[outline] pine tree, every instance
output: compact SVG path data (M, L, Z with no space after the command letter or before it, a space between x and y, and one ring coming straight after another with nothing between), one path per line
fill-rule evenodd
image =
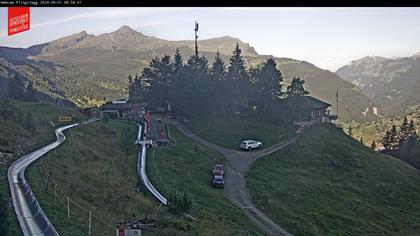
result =
M226 66L223 60L219 51L218 50L214 59L211 70L210 69L210 74L213 80L221 80L225 79L226 71Z
M413 119L411 119L410 122L408 129L408 139L416 139L418 138L418 134L417 134Z
M224 111L226 106L226 96L229 92L228 87L225 80L226 76L226 66L218 50L217 52L214 61L210 70L211 83L210 88L211 92L214 96L213 102L213 110L219 110Z
M393 125L391 129L386 131L386 133L383 139L383 145L385 149L385 152L392 153L390 152L394 152L398 150L399 142L397 130L395 125Z
M393 125L391 129L391 142L392 140L391 145L392 143L391 147L391 150L395 150L398 149L399 141L398 133L395 125Z
M182 68L184 64L183 62L183 58L178 48L177 48L173 59L172 66L173 66L173 70L174 74L178 73L178 71Z
M371 146L369 147L373 150L377 149L376 148L376 144L374 140L373 139Z
M382 144L383 144L385 152L389 152L391 149L391 141L392 141L390 130L387 130L384 137L383 138Z
M231 56L228 68L227 77L226 87L230 92L227 94L226 99L231 106L232 106L233 110L238 110L239 107L247 103L249 97L247 93L247 88L249 84L249 79L248 73L245 67L245 62L241 54L241 50L238 43L237 43L233 52L233 55Z
M287 87L286 93L287 97L304 96L309 94L309 91L305 90L304 86L305 81L300 79L300 77L294 77L292 80L291 84Z
M241 49L239 48L239 44L237 43L233 52L233 54L231 58L230 59L228 70L228 78L234 80L247 79L248 75L245 66L245 62L241 54Z
M173 68L171 62L170 56L165 55L160 58L153 58L148 67L144 68L141 78L142 80L141 84L147 94L147 98L149 103L153 106L166 106L169 100L169 91L173 81Z
M133 77L132 78L131 74L129 74L127 80L128 78L128 99L130 102L133 98L134 89L135 89L133 85L134 84Z
M270 105L272 105L274 101L279 99L282 93L281 90L282 85L281 83L283 80L282 73L276 68L276 64L273 58L270 58L262 67L257 76L258 78L256 82L256 86L259 90L257 96L257 102L263 109L266 112Z
M410 125L407 119L407 117L404 117L403 122L400 127L400 130L398 136L399 142L399 146L402 146L408 139L410 135Z
M178 48L177 48L171 64L173 69L172 74L173 78L172 79L172 83L170 86L169 94L169 98L171 105L171 109L175 111L175 113L179 112L180 108L180 103L182 103L179 98L180 98L180 94L179 94L182 90L183 83L182 71L184 68L184 63L183 58Z

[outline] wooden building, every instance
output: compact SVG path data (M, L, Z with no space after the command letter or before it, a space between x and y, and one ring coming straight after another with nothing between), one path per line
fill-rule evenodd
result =
M138 120L145 114L144 109L145 105L140 103L130 103L125 100L116 100L118 101L113 101L106 103L100 107L98 108L92 108L91 111L91 117L94 118L102 118L106 115L110 117L110 118L119 119L121 118L126 119Z
M337 115L331 115L329 110L327 109L332 105L311 96L304 96L299 98L300 100L299 102L302 109L302 111L300 115L300 118L294 122L295 124L299 125L312 123L317 122L329 122L334 120L337 119Z

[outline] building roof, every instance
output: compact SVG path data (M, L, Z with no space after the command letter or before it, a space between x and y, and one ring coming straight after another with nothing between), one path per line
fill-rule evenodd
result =
M311 96L303 96L302 98L305 105L314 109L327 108L332 105L325 102Z
M109 102L104 104L98 109L103 110L113 110L126 111L134 108L137 106L143 108L147 105L144 103L115 103Z
M132 104L126 103L119 103L113 104L108 103L103 105L99 108L102 110L130 110L132 106Z

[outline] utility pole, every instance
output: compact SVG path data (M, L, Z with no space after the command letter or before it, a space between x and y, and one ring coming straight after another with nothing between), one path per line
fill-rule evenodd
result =
M337 101L337 118L338 120L339 108L339 98L338 89L336 95L336 101L337 99L336 103Z
M69 201L69 197L67 197L67 212L68 220L70 220L70 210Z
M196 21L195 24L195 30L194 28L195 34L195 56L198 57L198 51L197 38L198 38L197 34L199 26L199 25Z
M90 210L89 213L89 226L88 235L91 236L91 217L92 215Z

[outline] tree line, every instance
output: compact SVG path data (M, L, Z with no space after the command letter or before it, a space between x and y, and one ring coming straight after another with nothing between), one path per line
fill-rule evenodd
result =
M382 143L384 147L383 153L384 152L393 156L401 159L418 168L420 168L420 142L418 134L417 134L413 119L411 119L409 123L407 117L404 117L402 124L397 129L396 125L392 125L391 129L388 129L384 135Z
M134 102L146 102L151 109L159 107L170 109L172 114L177 114L187 118L196 118L202 116L210 116L243 112L261 112L274 114L282 112L295 98L310 94L304 88L305 81L296 76L291 83L283 92L283 74L277 69L275 60L271 58L256 67L246 67L246 63L238 44L236 44L228 63L224 62L218 51L211 64L206 57L193 55L185 62L178 48L173 57L166 55L152 59L149 65L139 74L133 76L129 75L129 101Z

